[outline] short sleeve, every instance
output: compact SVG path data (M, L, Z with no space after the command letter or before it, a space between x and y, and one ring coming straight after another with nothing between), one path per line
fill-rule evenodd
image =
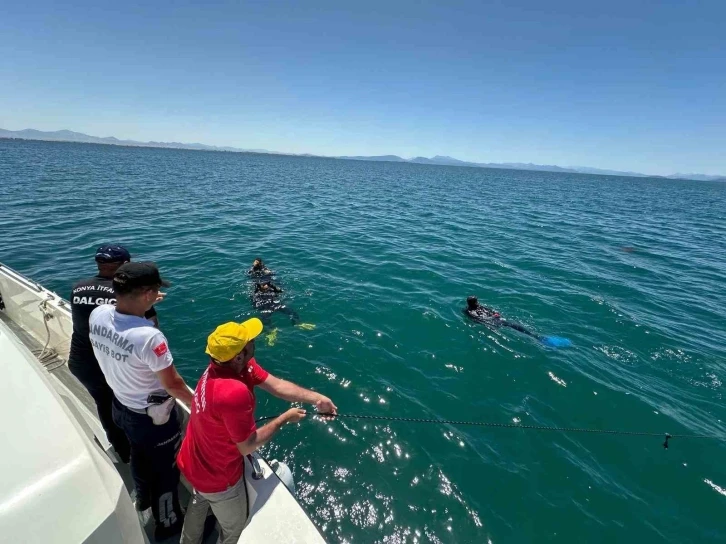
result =
M224 389L215 389L214 409L224 424L232 441L238 443L246 441L256 430L256 426L254 418L254 402L251 392L243 383L231 380L224 384Z
M109 305L100 305L93 309L90 313L88 317L89 325L93 324L94 320L101 318Z
M173 362L173 358L168 346L168 342L163 333L156 331L154 335L147 341L143 348L141 355L142 360L147 364L152 371L158 372L170 366Z
M260 385L266 380L269 375L269 373L259 365L253 357L248 363L247 371L252 385Z
M74 329L81 325L81 321L86 321L90 315L89 311L85 320L80 305L75 302L75 293L76 285L74 285L69 298L70 303L71 313Z

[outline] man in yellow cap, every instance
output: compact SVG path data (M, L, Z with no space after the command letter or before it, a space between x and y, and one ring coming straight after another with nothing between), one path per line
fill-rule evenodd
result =
M262 332L263 326L259 319L253 318L242 323L229 322L219 326L208 338L206 352L211 359L195 390L189 423L177 460L181 472L194 487L195 491L188 508L182 533L181 544L197 544L201 542L205 517L210 506L222 529L220 544L236 544L247 521L247 501L243 475L244 457L268 442L285 424L298 422L307 415L304 409L292 408L260 428L256 428L254 416L255 402L254 386L259 386L269 393L289 402L302 402L314 404L320 413L337 413L337 408L328 397L273 376L258 365L254 357L255 349L254 339Z

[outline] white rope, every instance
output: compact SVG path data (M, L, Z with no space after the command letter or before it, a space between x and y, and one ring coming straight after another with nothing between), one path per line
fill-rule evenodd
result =
M50 313L47 308L47 304L48 300L44 300L39 304L39 308L43 315L43 321L46 331L46 341L44 346L41 352L38 356L38 359L42 361L47 349L50 342L51 336L50 330L48 325L48 321L54 316Z
M47 307L47 303L50 298L43 301L39 304L39 308L43 316L43 321L46 332L46 339L45 344L38 355L37 350L32 350L41 364L50 372L51 372L64 365L65 361L60 357L54 349L48 349L51 338L51 332L48 325L48 321L54 317Z

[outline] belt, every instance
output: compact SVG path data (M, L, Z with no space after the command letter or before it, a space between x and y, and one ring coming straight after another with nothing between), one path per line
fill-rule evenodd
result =
M134 408L129 407L120 402L117 398L114 397L114 401L118 404L118 406L126 410L136 413L140 414L147 415L146 409L142 409Z

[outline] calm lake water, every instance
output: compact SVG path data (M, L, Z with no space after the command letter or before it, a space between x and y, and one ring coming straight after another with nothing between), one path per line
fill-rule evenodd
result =
M272 373L326 393L347 413L660 432L726 435L723 381L726 377L726 184L335 160L331 159L0 140L0 260L67 297L73 281L94 273L93 251L101 242L125 243L137 258L155 260L174 285L157 311L179 369L193 386L206 364L204 349L207 334L219 323L254 316L245 272L253 258L261 255L276 271L287 302L313 330L295 329L284 315L275 315L258 343L257 360ZM331 542L674 542L726 542L726 443L715 440L675 438L666 452L660 438L561 433L346 419L328 423L312 420L282 430L264 452L291 464L301 503ZM490 330L464 320L462 309L469 294L538 332L570 337L574 347L554 350L511 330ZM287 405L260 392L257 415L275 414Z

